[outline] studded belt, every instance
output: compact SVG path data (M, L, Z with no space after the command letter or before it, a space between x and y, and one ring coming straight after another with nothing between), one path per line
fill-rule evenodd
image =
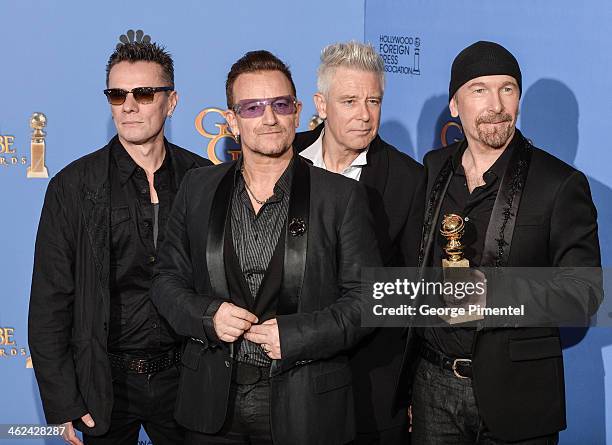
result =
M162 354L149 358L136 358L108 353L110 363L113 368L119 369L126 373L139 374L152 374L163 371L180 362L181 354L180 350L177 348L168 351Z

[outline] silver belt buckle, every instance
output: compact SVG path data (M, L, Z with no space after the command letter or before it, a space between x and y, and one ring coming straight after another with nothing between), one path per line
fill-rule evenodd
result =
M453 372L456 377L463 379L467 379L469 378L468 376L464 376L458 373L457 368L457 364L460 362L471 363L472 360L470 359L456 359L453 361L452 368Z

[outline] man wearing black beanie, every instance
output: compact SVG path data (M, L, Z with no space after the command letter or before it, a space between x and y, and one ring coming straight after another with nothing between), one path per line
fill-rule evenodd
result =
M448 241L440 232L442 219L449 214L459 215L464 220L463 253L473 275L484 282L484 274L473 269L511 267L600 268L600 258L596 214L585 175L532 144L516 128L522 84L521 70L515 57L498 43L479 41L461 51L452 64L449 92L449 106L452 116L460 119L465 139L447 147L429 152L424 159L427 175L427 198L419 267L439 267L447 256L443 249ZM558 327L493 327L485 321L439 327L411 327L408 332L404 363L398 386L398 402L412 406L412 444L554 444L558 442L558 432L566 427L562 352ZM603 298L599 280L580 279L568 273L547 287L536 287L527 282L520 293L513 286L503 290L528 302L554 300L554 305L568 304L582 309L587 320L597 309ZM495 287L488 287L487 298L496 296Z

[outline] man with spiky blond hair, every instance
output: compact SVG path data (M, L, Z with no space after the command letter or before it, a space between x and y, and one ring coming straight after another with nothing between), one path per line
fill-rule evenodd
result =
M363 183L368 191L369 207L374 217L376 237L385 266L416 266L418 237L420 233L422 200L419 186L422 178L422 166L407 155L382 140L378 134L384 90L384 61L371 45L352 41L345 43L335 43L323 49L317 79L318 92L313 97L319 115L325 122L312 131L297 134L294 144L301 156L321 168L334 172ZM381 328L354 348L351 358L354 388L357 432L356 444L393 444L406 443L408 430L406 412L395 410L393 402L395 378L399 369L404 344L401 338L401 329Z

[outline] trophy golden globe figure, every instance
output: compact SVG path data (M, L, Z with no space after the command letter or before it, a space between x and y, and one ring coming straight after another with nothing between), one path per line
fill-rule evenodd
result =
M444 268L453 267L469 267L469 260L463 258L463 250L464 246L461 242L461 237L463 236L465 227L464 219L460 216L456 214L445 214L442 220L440 232L448 241L448 242L444 249L449 259L442 259L442 265Z
M31 139L31 148L30 165L27 169L27 178L48 178L48 171L45 162L45 138L46 134L43 130L47 123L47 118L43 113L35 112L30 119L30 127L34 130Z

